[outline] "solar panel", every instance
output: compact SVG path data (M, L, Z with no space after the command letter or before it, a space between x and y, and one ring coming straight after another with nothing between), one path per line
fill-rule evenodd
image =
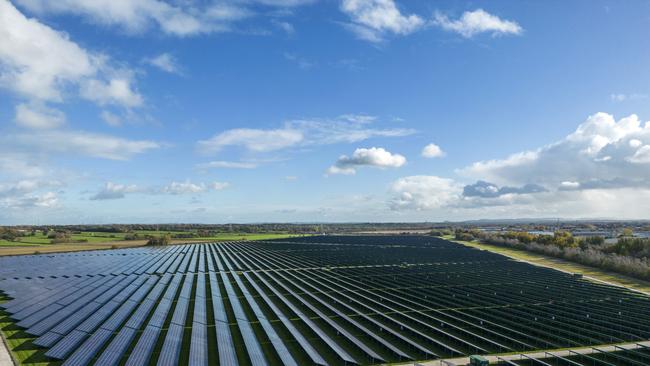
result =
M170 308L172 304L171 300L163 299L158 304L154 313L150 319L148 324L160 328L162 328Z
M180 326L184 326L186 321L187 312L189 305L189 300L185 298L179 298L176 303L176 305L171 321L172 324L175 324Z
M140 328L153 307L156 303L156 301L151 299L147 299L142 302L138 308L132 315L124 326L131 328L136 330Z
M78 330L74 330L62 339L53 347L45 353L46 356L57 359L63 359L71 353L88 335L87 333Z
M35 345L48 348L52 346L60 340L63 336L63 335L56 333L52 332L48 332L35 340L33 342Z
M127 366L140 366L148 364L157 339L161 330L160 328L152 326L147 326L142 333L125 364Z
M174 324L170 324L165 339L157 364L159 366L176 366L178 363L178 359L180 354L184 328L182 325Z
M120 305L114 302L109 302L103 306L99 309L92 315L79 325L76 329L89 333L93 332L105 319L109 317L112 313L112 312Z
M189 362L189 366L208 366L208 351L207 332L207 328L205 323L200 323L194 322L192 325L191 342L190 347Z
M248 273L244 273L249 282L260 295L275 314L285 326L315 364L320 365L328 365L319 353L313 347L301 333L297 330L293 324L279 309L268 297L262 290L250 277Z
M94 364L94 366L116 366L122 358L128 347L131 343L135 336L137 331L134 329L124 327L120 331L113 339L102 353Z
M99 350L110 337L112 332L104 329L100 329L92 335L82 344L76 350L63 364L63 366L83 366L88 364Z

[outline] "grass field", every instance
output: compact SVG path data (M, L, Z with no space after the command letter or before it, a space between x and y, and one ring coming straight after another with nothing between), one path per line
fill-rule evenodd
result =
M620 286L650 294L650 282L645 281L609 271L572 262L563 259L551 257L523 250L498 246L472 241L473 242L455 240L452 235L442 237L445 239L465 245L480 249L489 251L507 256L511 258L528 262L536 265L553 268L566 272L579 273L592 279Z
M26 255L65 252L95 250L136 247L145 245L147 240L124 240L124 234L115 234L115 237L111 237L109 233L83 233L81 234L73 234L72 238L88 238L88 242L77 243L45 244L33 242L14 242L0 241L0 256L13 255ZM239 233L241 234L226 233L215 235L216 236L184 239L172 239L172 244L179 244L212 241L262 240L279 239L298 236L299 235L280 233L252 234ZM157 236L166 234L170 232L162 232L148 231L147 234Z

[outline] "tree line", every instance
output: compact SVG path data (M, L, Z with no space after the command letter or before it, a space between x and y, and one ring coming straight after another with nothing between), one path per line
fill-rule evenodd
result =
M560 231L550 235L533 234L526 232L506 232L490 233L474 229L457 229L454 236L458 240L468 241L477 240L489 244L515 248L551 256L619 273L646 280L650 280L650 239L644 238L621 237L614 243L606 243L603 237L599 236L585 237L575 237L570 232Z

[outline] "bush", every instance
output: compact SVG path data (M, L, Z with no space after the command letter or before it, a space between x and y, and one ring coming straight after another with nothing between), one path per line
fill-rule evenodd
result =
M162 235L164 236L156 237L151 237L148 241L146 245L151 246L160 246L169 245L171 241L171 239L169 235Z

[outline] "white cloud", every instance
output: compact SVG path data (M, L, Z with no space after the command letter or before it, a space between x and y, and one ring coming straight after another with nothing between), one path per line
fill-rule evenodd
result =
M301 69L306 70L311 69L314 65L315 64L311 61L307 60L307 59L292 53L284 53L284 55L285 59L294 63Z
M385 34L390 33L400 35L407 35L421 28L425 23L423 19L416 15L403 15L393 0L343 0L341 4L341 10L351 18L352 23L346 24L347 28L354 33L361 39L372 42L381 42Z
M230 187L230 183L226 182L213 182L209 184L210 189L217 191L222 190L223 190Z
M161 70L169 73L178 74L180 73L180 68L177 61L175 57L168 53L163 53L151 58L145 59L145 62Z
M227 130L218 134L207 140L202 140L197 143L198 149L204 153L215 153L229 146L238 146L253 152L267 152L304 146L321 145L358 142L375 137L398 137L405 136L415 133L415 130L402 128L382 129L367 127L371 122L375 121L376 117L365 115L344 115L333 119L300 119L287 121L282 128L274 129L254 129L244 128Z
M201 150L206 153L212 153L217 152L227 146L241 146L251 151L258 152L266 152L278 150L296 145L303 140L303 135L301 131L290 129L282 129L268 130L241 128L226 131L218 134L207 140L199 141L198 145Z
M357 148L351 156L341 155L335 165L327 169L327 174L341 174L348 175L355 174L358 167L368 166L382 168L397 168L403 166L406 162L406 158L403 156L398 154L394 154L382 148L371 147L373 148Z
M478 162L458 171L465 176L485 180L499 184L511 184L518 185L533 183L552 189L562 186L562 182L575 182L583 189L650 186L650 170L646 166L650 161L650 124L642 125L637 116L633 115L616 121L613 116L605 113L596 113L580 124L576 130L561 140L535 150L516 153L505 159Z
M171 5L166 2L155 0L124 0L120 1L102 0L87 1L83 0L59 0L55 1L43 0L18 0L19 3L31 11L40 14L52 13L57 14L72 14L85 17L96 23L107 26L117 26L130 33L142 33L156 24L165 34L180 36L186 36L212 31L213 26L197 14L193 14L192 9L184 9L180 7Z
M327 176L332 175L355 175L356 173L356 169L351 167L340 167L333 165L335 166L330 166L326 171L325 175Z
M437 145L433 143L430 143L424 147L421 153L422 156L428 158L434 158L443 157L445 156L445 152Z
M45 0L17 0L22 6L32 12L40 15L53 14L70 14L82 17L87 20L98 25L115 27L129 34L138 35L151 30L159 30L166 35L184 37L210 33L231 31L231 23L253 16L254 12L246 8L251 2L274 7L292 7L310 3L313 1L295 0L269 0L206 2L184 1L142 0L59 0L55 1Z
M34 207L49 208L57 206L59 202L57 195L53 192L47 192L40 195L29 196L20 198L9 202L8 206L11 208L30 208Z
M84 77L91 77L96 71L95 61L92 56L69 39L67 35L56 31L40 23L36 20L27 18L21 13L7 0L0 0L0 40L0 61L3 66L0 70L0 81L4 87L8 87L25 96L46 100L60 100L62 97L60 88L67 83L76 81Z
M128 194L137 193L151 195L167 194L171 195L200 194L211 191L220 191L230 187L230 183L216 181L209 183L199 182L201 183L194 183L189 180L182 182L178 182L174 181L162 187L148 186L140 186L133 184L120 184L111 182L107 182L104 187L90 198L90 200L103 200L122 199Z
M610 95L610 99L615 102L622 102L628 100L636 100L647 99L649 95L645 94L634 93L630 94L617 93L613 93L611 94Z
M25 177L32 178L45 176L48 172L44 166L42 160L27 154L21 154L6 152L3 151L0 155L0 175L4 174L11 178L20 177Z
M49 129L59 127L65 124L65 117L64 113L56 109L50 108L40 103L36 103L26 104L22 103L17 105L15 109L15 121L19 126L34 129Z
M644 145L640 147L639 147L632 156L628 157L627 160L632 163L641 164L649 164L650 162L650 145Z
M460 18L456 20L452 20L447 16L437 12L434 17L434 24L448 31L456 32L466 38L470 38L481 33L489 33L493 36L508 35L518 35L522 33L523 29L516 21L504 20L481 9L464 12Z
M285 21L281 21L273 20L272 23L273 24L277 27L282 30L288 35L292 35L295 33L295 29L293 25L290 23Z
M351 143L363 141L375 137L398 137L407 136L415 133L415 129L395 128L384 129L367 127L378 119L374 116L362 115L343 115L333 119L298 119L285 122L285 128L302 131L305 138L303 142L304 145L321 145L341 143Z
M109 126L116 127L120 126L122 123L122 119L117 115L106 110L105 110L101 112L100 116L104 122L106 122Z
M340 120L344 120L355 123L362 124L369 124L376 121L378 117L374 116L365 114L345 114L340 116L339 117Z
M393 196L389 202L391 209L396 210L429 210L441 208L451 204L460 199L462 192L462 186L452 180L434 176L427 176L421 175L404 177L397 180L391 185L390 190Z
M197 164L195 168L202 169L227 168L230 169L253 169L257 167L257 164L249 162L224 161L212 161L205 163Z
M92 200L102 200L119 199L124 198L127 193L141 192L142 190L138 186L134 185L130 185L118 184L111 182L107 182L104 188L96 194L89 199Z
M193 183L188 180L184 182L173 182L163 188L162 191L164 193L175 195L204 193L209 190L222 190L230 186L230 184L226 182L213 182L209 184L201 183Z
M56 31L34 19L27 18L6 0L0 0L0 74L0 86L7 88L24 97L35 100L61 102L73 87L80 87L87 91L103 91L101 102L124 103L129 107L140 104L142 98L133 90L130 79L125 78L124 75L130 75L130 71L113 67L105 55L91 53L70 40L67 34ZM97 101L93 94L81 92L82 97ZM60 2L46 2L54 5Z
M61 185L59 181L31 180L23 180L15 182L0 182L0 207L12 209L26 209L36 207L53 207L57 205L58 199L55 193L49 191L38 193L38 191L48 188L57 187Z
M106 82L99 80L89 80L83 83L80 92L83 97L87 99L95 102L100 105L114 104L121 105L128 107L137 107L142 105L143 99L139 93L132 88L131 81L127 78L115 78Z
M139 154L162 147L159 143L147 140L132 140L101 134L90 133L79 131L53 131L39 131L28 134L7 135L2 140L3 144L20 148L27 148L31 152L58 153L73 154L77 156L88 156L116 160L126 160L135 155Z
M581 188L580 187L580 183L578 182L568 181L564 181L560 183L560 189L568 190Z

